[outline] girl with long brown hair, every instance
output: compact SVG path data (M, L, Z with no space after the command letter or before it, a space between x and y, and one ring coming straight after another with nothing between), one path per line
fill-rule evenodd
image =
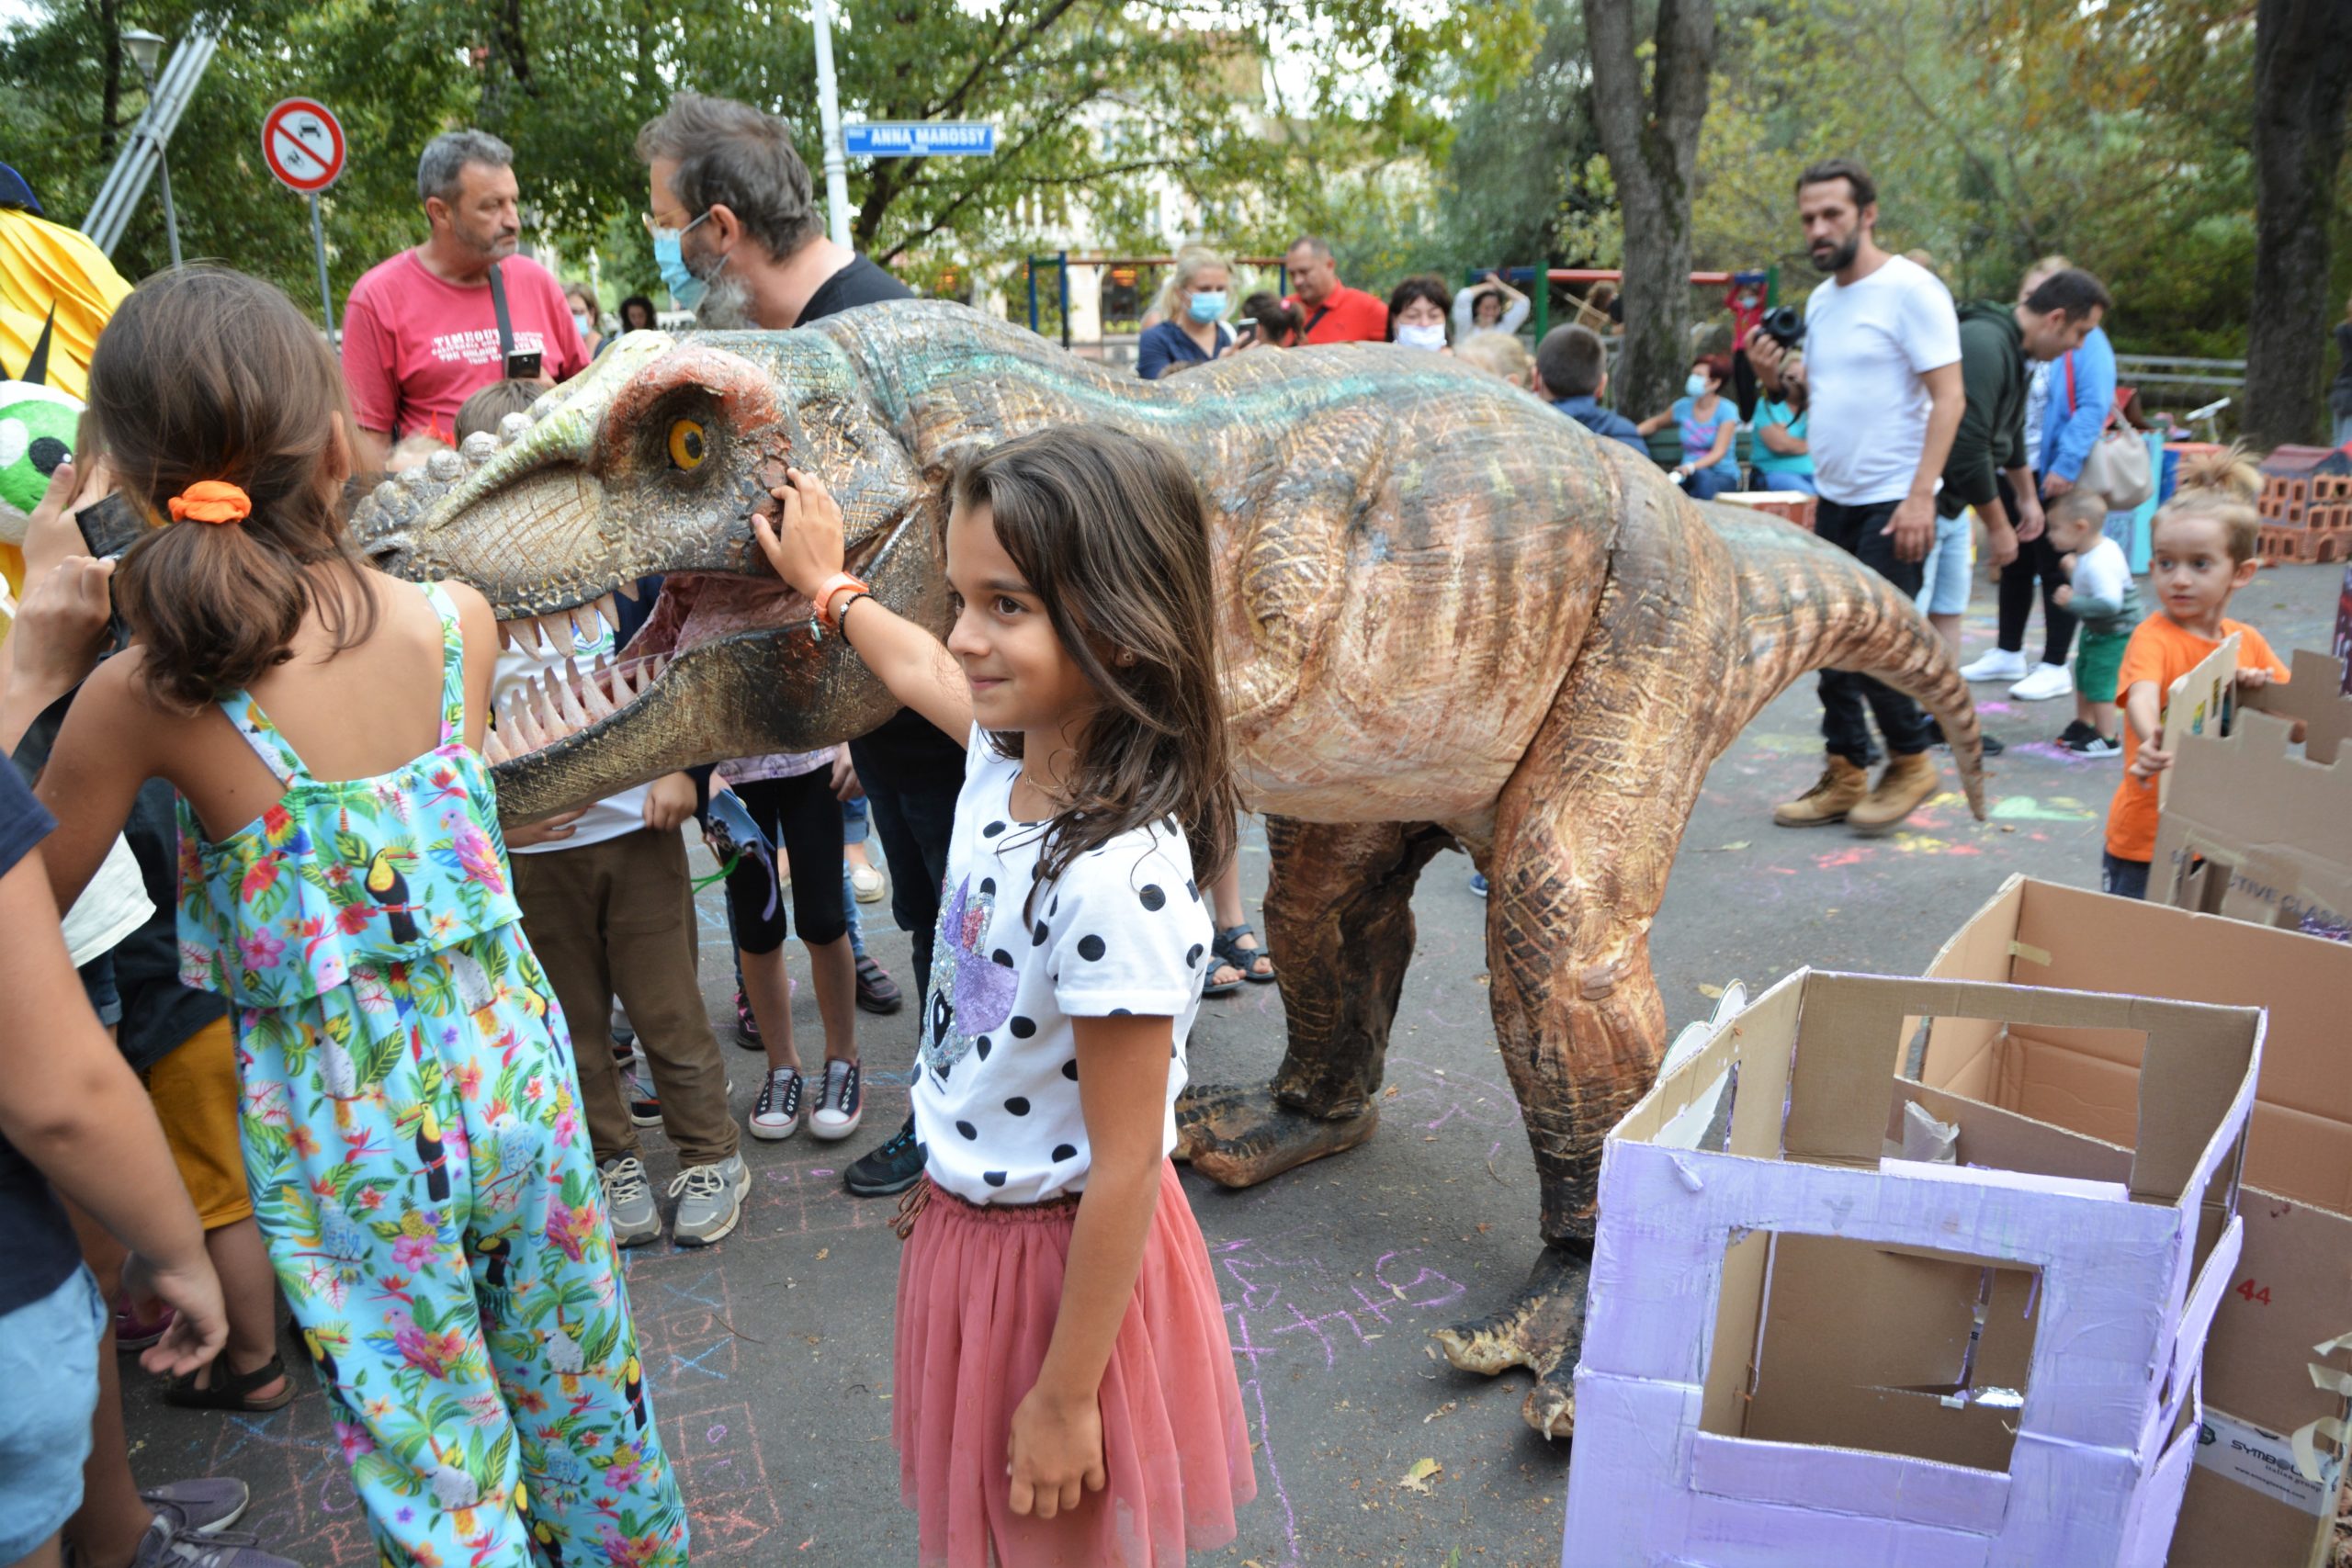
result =
M1212 931L1201 892L1232 855L1235 806L1216 669L1212 572L1203 503L1190 474L1163 443L1075 425L1009 441L959 470L944 539L956 620L944 646L844 575L841 513L814 476L794 469L775 493L782 515L753 527L777 574L809 598L899 699L968 745L912 1098L927 1172L901 1212L910 1234L899 1280L893 1427L925 1565L1170 1564L1234 1539L1234 1509L1256 1492L1228 1340L1203 1241L1168 1157Z
M135 641L88 677L54 747L39 792L62 823L45 854L67 904L96 869L146 778L166 778L182 796L179 934L185 983L224 993L236 1022L245 1169L265 1239L334 1412L335 1437L386 1561L526 1562L540 1549L569 1562L685 1563L687 1521L650 1415L560 1014L520 924L481 741L498 641L489 604L463 584L408 585L368 569L350 551L336 512L353 446L341 376L324 340L276 288L222 268L193 267L151 278L113 316L90 365L89 405L97 452L149 528L122 558L112 582Z

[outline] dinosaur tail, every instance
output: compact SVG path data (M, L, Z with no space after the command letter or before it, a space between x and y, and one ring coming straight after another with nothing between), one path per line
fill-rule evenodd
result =
M1830 667L1870 675L1919 702L1940 722L1972 810L1980 820L1985 816L1981 731L1973 701L1948 647L1907 596L1858 558L1784 522L1762 516L1727 516L1733 509L1715 507L1708 514L1735 558L1746 650L1735 680L1744 682L1749 717L1807 671Z

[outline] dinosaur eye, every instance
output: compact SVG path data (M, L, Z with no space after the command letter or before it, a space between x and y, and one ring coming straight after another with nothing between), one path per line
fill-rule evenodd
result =
M672 424L668 438L667 450L672 462L680 469L690 471L701 466L707 453L707 436L703 424L691 419L679 419Z

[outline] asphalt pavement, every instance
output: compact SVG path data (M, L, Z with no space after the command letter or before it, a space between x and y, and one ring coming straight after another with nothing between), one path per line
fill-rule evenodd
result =
M1429 1330L1487 1310L1520 1281L1536 1253L1534 1172L1488 1020L1482 902L1468 888L1468 861L1448 853L1430 864L1414 898L1419 939L1395 1032L1379 1134L1367 1146L1239 1193L1185 1178L1226 1300L1260 1481L1235 1546L1204 1561L1269 1568L1299 1563L1552 1564L1559 1560L1570 1444L1540 1439L1521 1420L1525 1374L1489 1380L1455 1372L1434 1356ZM741 1228L716 1248L644 1247L628 1254L628 1280L654 1409L694 1516L694 1562L713 1568L914 1561L914 1516L899 1506L890 1422L895 1202L849 1198L838 1172L901 1120L915 1007L891 1019L860 1018L870 1095L863 1131L845 1145L744 1143L755 1180ZM1728 980L1758 988L1800 965L1910 974L2012 873L2096 886L2104 809L2122 763L2075 758L2049 743L2072 715L2070 700L2009 705L1996 685L1975 688L1987 729L2010 744L1993 766L1990 820L1974 822L1957 793L1943 793L1889 840L1773 827L1770 806L1808 787L1820 768L1816 703L1810 676L1771 705L1712 770L1654 927L1653 953L1670 1028L1705 1016ZM232 1417L169 1409L128 1363L134 1468L143 1482L224 1472L250 1482L257 1501L243 1527L308 1568L373 1568L376 1559L307 1364L288 1343L300 1398L268 1416ZM1281 1056L1283 1010L1273 986L1205 1003L1191 1051L1196 1077L1223 1082L1263 1079ZM2233 608L2280 649L2328 647L2342 569L2267 569ZM734 1046L725 927L714 887L703 896L704 981L742 1114L756 1092L762 1058ZM888 926L887 905L864 907L872 951L911 988L906 938ZM1990 590L1982 581L1966 627L1968 658L1992 645ZM820 1029L797 943L797 1025L811 1042ZM1262 836L1250 834L1243 863L1252 909L1266 870ZM646 1137L657 1193L675 1171L666 1139Z

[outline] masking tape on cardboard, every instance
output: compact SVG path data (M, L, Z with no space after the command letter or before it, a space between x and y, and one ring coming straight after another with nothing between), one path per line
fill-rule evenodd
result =
M2052 955L2049 950L2013 940L2008 943L2009 953L2012 957L2022 958L2036 964L2046 967L2052 963Z
M2308 1370L2315 1387L2346 1397L2352 1397L2352 1374L2321 1363L2309 1363Z
M2341 1469L2340 1454L2319 1454L2312 1442L2312 1427L2286 1438L2209 1405L2204 1405L2195 1464L2312 1517L2324 1517L2331 1514Z
M2296 1469L2302 1479L2313 1483L2325 1505L2332 1506L2342 1472L2344 1447L2352 1438L2352 1424L2336 1417L2322 1417L2297 1429L2290 1438ZM2318 1436L2329 1437L2336 1446L2336 1452L2323 1456L2317 1450L2314 1438ZM2318 1508L2308 1508L2316 1515L2323 1512Z
M2341 1349L2352 1350L2352 1330L2335 1338L2313 1347L2314 1353L2324 1357Z

